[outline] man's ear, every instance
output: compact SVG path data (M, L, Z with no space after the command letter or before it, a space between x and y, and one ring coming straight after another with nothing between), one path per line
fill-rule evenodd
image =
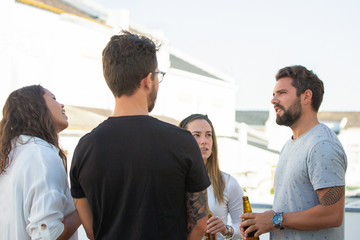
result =
M152 86L152 80L153 82L152 75L153 75L150 71L147 76L142 80L143 83L145 88L150 89Z
M312 100L312 94L313 94L311 90L309 89L307 89L303 94L302 93L303 97L304 104L311 104Z

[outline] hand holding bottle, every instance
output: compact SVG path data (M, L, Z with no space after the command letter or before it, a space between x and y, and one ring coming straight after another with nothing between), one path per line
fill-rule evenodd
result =
M215 216L213 216L211 212L209 212L207 224L207 230L206 235L209 236L211 235L213 237L207 239L216 239L216 233L219 233L226 238L231 237L233 236L234 232L233 228L231 226L227 226L219 217Z
M209 223L210 219L214 219L214 217L211 211L209 211L208 214L207 229L206 233L205 234L204 239L211 240L216 240L216 233L212 233L209 228Z
M247 236L246 237L245 232L249 226L246 226L242 227L241 225L243 224L240 224L240 229L241 233L243 239L252 240L259 240L259 237L255 237L254 235L256 231L253 231L247 234ZM243 208L244 214L248 213L252 213L252 211L249 200L247 196L243 196ZM243 222L247 220L246 218L243 218Z
M219 232L221 233L225 233L227 230L226 226L222 220L216 216L212 216L207 222L207 232L209 232L213 234L215 234Z

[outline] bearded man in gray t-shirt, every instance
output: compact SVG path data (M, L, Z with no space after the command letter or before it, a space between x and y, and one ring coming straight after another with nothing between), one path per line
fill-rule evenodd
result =
M323 98L324 90L322 81L311 71L302 66L290 66L279 70L276 76L277 81L274 89L272 103L276 112L276 124L288 126L292 129L293 135L287 142L281 152L275 175L274 190L274 199L273 210L262 213L243 214L239 217L247 220L240 224L242 236L245 240L248 233L256 230L255 237L263 233L270 232L270 239L280 240L285 239L305 240L312 239L328 239L338 240L344 239L344 227L343 223L345 199L345 174L347 166L346 154L340 142L333 131L317 120L317 113Z

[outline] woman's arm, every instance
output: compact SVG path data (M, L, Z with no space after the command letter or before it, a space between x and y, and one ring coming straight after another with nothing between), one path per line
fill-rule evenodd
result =
M223 204L226 206L226 210L221 207L222 211L227 211L222 213L220 218L214 216L210 218L207 222L207 232L212 234L219 233L227 239L236 239L240 238L240 231L238 226L241 220L240 216L243 212L242 201L243 191L238 183L234 178L227 174L223 174L223 176L225 183L224 195L226 202ZM226 227L225 223L229 213L232 221L232 226Z
M232 228L234 229L234 233L232 237L236 239L241 237L240 236L239 224L241 221L240 216L243 212L243 209L242 198L244 194L243 190L237 181L234 177L230 176L229 180L226 182L228 193L229 198L228 201L228 211L231 217L232 223Z
M77 212L78 211L73 211L72 213L64 217L64 220L62 221L64 225L64 229L62 233L57 239L58 240L66 240L70 238L73 235L80 225L81 224L79 216Z
M80 225L80 220L78 215L74 208L73 200L70 194L67 178L62 162L54 148L50 148L40 139L35 142L31 142L27 145L26 158L31 160L31 165L23 165L27 172L23 176L26 182L23 187L23 191L27 193L24 202L25 215L28 222L26 230L31 238L52 239L67 239L72 236Z

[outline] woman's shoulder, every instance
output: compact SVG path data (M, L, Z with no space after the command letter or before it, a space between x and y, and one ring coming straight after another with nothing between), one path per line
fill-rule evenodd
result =
M240 185L236 179L236 178L231 175L228 173L221 171L222 177L224 179L225 183L225 185L229 187L230 186L235 187L233 186L237 187L240 187Z
M233 177L228 173L221 171L221 175L223 179L225 182L225 183L229 183L227 182L235 180L234 178L235 177Z
M228 201L233 203L242 201L242 197L244 194L244 192L242 188L234 176L230 175L229 173L221 172L222 175L225 182L225 185L224 194L228 200Z
M51 166L58 162L61 164L62 163L59 154L59 150L53 145L40 138L31 136L21 135L16 140L16 146L14 150L13 156L19 161L20 159L24 166L30 167L35 166L39 167L39 164L44 165ZM54 159L58 159L55 162Z
M226 181L228 181L230 179L231 175L228 173L221 171L220 170L221 174L221 177Z
M30 188L43 184L54 186L60 185L55 188L62 188L66 182L66 172L56 147L39 138L28 136L21 136L16 139L16 147L12 151L13 162L10 170L15 174L20 175L19 179L23 179L26 184L23 188ZM36 179L36 181L32 180Z
M59 150L52 144L38 137L25 135L20 135L16 140L16 146L19 147L24 147L24 149L30 148L33 149L39 149L50 150L54 151L58 153Z

